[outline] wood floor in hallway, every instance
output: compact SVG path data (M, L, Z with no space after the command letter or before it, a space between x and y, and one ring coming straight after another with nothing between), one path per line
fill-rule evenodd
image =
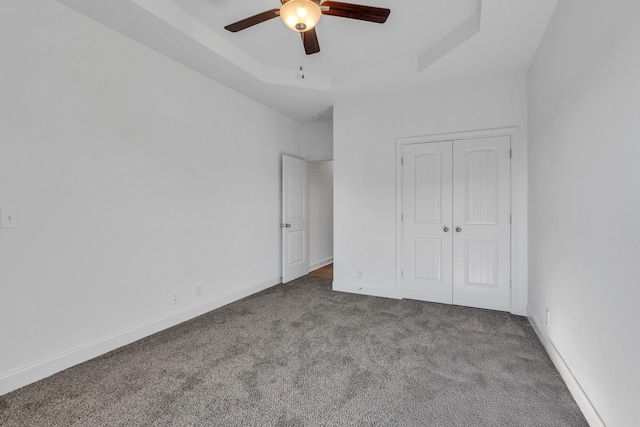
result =
M319 277L331 279L333 278L333 264L329 264L325 266L315 270L308 273L309 276L315 277Z

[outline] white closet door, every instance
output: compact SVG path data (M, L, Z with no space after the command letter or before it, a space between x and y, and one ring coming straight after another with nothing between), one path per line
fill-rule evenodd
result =
M452 153L451 141L409 145L403 146L403 257L401 295L405 298L424 300L443 303L452 303Z
M400 296L406 298L506 311L510 309L510 136L500 136L474 139L413 144L403 146L402 179L402 270L400 284Z
M506 311L510 311L510 211L510 136L500 136L457 141L453 143L454 166L453 171L453 224L454 228L453 273L453 304Z
M308 273L308 183L308 165L306 161L288 156L282 155L282 199L283 203L282 214L282 235L283 283L287 283Z

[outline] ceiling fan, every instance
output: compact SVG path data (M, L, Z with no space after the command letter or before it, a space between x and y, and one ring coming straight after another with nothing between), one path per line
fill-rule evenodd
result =
M279 16L289 28L301 34L306 54L310 55L320 51L318 39L315 30L315 26L323 14L378 23L385 23L390 13L389 9L332 1L310 0L280 0L283 6L278 9L272 9L223 27L229 31L237 32Z

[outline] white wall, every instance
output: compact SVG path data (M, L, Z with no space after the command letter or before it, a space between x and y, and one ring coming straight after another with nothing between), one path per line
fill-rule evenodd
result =
M309 261L310 271L331 263L333 260L333 161L319 161L317 162L309 162L308 167L309 197Z
M307 123L300 125L300 139L302 147L302 152L303 158L309 161L333 160L333 120L326 120L324 121Z
M640 3L636 0L594 1L561 0L529 73L529 219L530 313L573 374L603 420L609 427L637 425L640 376L640 321L637 314L640 292L637 266L640 259L640 229L635 223L640 217L640 169L637 164L640 156ZM550 309L550 326L543 325L546 308Z
M522 151L526 151L526 81L524 75L496 81L458 82L445 86L419 88L407 93L338 99L334 106L334 279L334 289L388 296L396 296L396 138L516 126L520 126L520 145ZM520 212L525 212L526 176L525 155L516 160L520 165ZM526 298L526 278L522 276L519 280ZM520 247L520 256L526 256L526 247ZM519 230L523 244L526 230ZM517 310L525 310L525 298ZM362 270L362 279L357 278L357 270Z
M0 230L0 394L221 304L280 282L280 154L301 155L298 124L52 1L32 0L0 2L0 208L18 208L20 228ZM181 302L171 305L171 294L178 291ZM195 286L203 285L203 297L195 298Z

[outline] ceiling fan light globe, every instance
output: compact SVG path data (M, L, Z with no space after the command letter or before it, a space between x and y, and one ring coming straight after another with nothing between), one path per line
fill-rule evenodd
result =
M280 15L284 23L291 29L297 32L302 32L310 30L316 26L322 15L322 12L318 4L309 0L289 0L280 8Z

